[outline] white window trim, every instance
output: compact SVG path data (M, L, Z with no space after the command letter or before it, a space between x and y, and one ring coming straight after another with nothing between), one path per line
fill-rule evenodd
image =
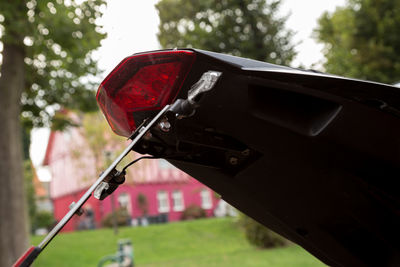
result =
M123 207L122 205L123 203L121 202L127 202L125 203L124 203L128 213L131 215L133 215L132 214L131 197L129 193L125 192L123 192L119 194L117 199L122 208Z
M158 212L163 213L169 212L170 209L169 200L168 192L163 190L161 190L157 192L157 196ZM164 199L165 203L167 204L164 206L160 205Z
M173 206L173 210L176 211L183 211L184 209L184 201L183 192L180 190L174 190L172 193ZM178 202L181 205L177 205ZM178 199L179 199L179 201L175 201Z
M201 207L204 209L211 209L213 204L212 202L211 193L208 189L203 189L200 191L201 203Z

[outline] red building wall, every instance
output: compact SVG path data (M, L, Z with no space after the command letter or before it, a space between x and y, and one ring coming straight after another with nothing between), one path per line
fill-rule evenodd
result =
M140 217L143 215L138 205L137 200L138 194L140 193L144 194L147 198L149 205L148 215L152 216L160 214L158 207L157 192L164 191L168 193L169 207L168 217L169 221L175 221L180 220L182 211L178 210L179 211L174 210L173 203L172 194L174 190L180 190L183 195L184 208L190 205L196 205L200 207L202 206L200 193L202 189L209 190L212 202L211 208L205 210L208 216L212 216L213 212L218 200L215 197L212 191L194 179L192 179L185 183L144 184L136 186L122 185L115 194L115 206L118 206L118 196L123 193L126 193L130 195L131 204L132 210L131 209L132 218ZM103 210L106 214L111 212L111 202L110 200L103 203Z
M158 209L157 191L167 191L169 203L168 221L176 221L181 220L182 210L174 210L173 204L172 193L176 190L181 190L183 197L183 207L185 208L190 205L202 206L201 190L208 190L211 198L212 204L210 207L205 209L207 216L213 216L213 212L219 200L215 196L211 190L194 179L180 183L164 183L140 184L136 186L128 185L121 185L114 193L115 207L119 208L118 197L123 193L130 195L130 211L132 219L139 218L143 216L141 211L137 202L137 198L140 193L146 196L148 201L148 216L153 216L161 214ZM96 227L101 227L101 221L107 214L111 213L111 196L102 201L96 199L91 197L84 206L84 210L90 209L93 210ZM77 192L53 199L54 211L55 220L59 220L68 212L69 206L73 201L77 202L78 199L83 195L84 191ZM85 219L85 215L81 216L75 216L69 221L62 231L71 231L79 228L80 221Z

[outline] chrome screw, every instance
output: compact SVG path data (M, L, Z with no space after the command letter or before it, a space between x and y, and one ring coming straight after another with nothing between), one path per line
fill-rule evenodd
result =
M170 122L166 121L162 121L158 124L160 129L164 132L169 132L171 128L171 126Z

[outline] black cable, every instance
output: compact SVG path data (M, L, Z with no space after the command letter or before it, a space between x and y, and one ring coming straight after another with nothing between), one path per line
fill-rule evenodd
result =
M120 173L125 172L126 169L135 163L143 159L159 159L159 157L149 156L143 156L141 157L136 159L126 165L121 171L122 172Z

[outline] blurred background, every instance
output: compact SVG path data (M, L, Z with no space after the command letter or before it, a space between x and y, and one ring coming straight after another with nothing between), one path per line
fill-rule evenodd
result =
M101 172L124 147L126 141L112 133L95 104L95 92L100 82L122 59L134 53L165 48L191 47L235 55L292 67L322 71L344 76L394 84L400 82L400 2L395 0L370 1L366 0L299 1L291 0L220 0L216 1L152 0L145 1L131 0L106 1L100 0L54 0L8 1L0 0L0 118L3 123L0 132L0 233L0 266L9 266L27 247L29 243L37 245L43 236L67 211L70 203L77 200ZM127 181L113 196L101 202L92 199L84 206L85 214L70 221L62 232L38 259L36 266L92 266L98 263L104 266L117 259L117 250L124 255L121 266L134 262L139 265L158 266L225 266L322 266L323 264L305 251L241 214L221 199L216 193L162 160L142 161L130 169ZM139 157L132 152L131 159Z

